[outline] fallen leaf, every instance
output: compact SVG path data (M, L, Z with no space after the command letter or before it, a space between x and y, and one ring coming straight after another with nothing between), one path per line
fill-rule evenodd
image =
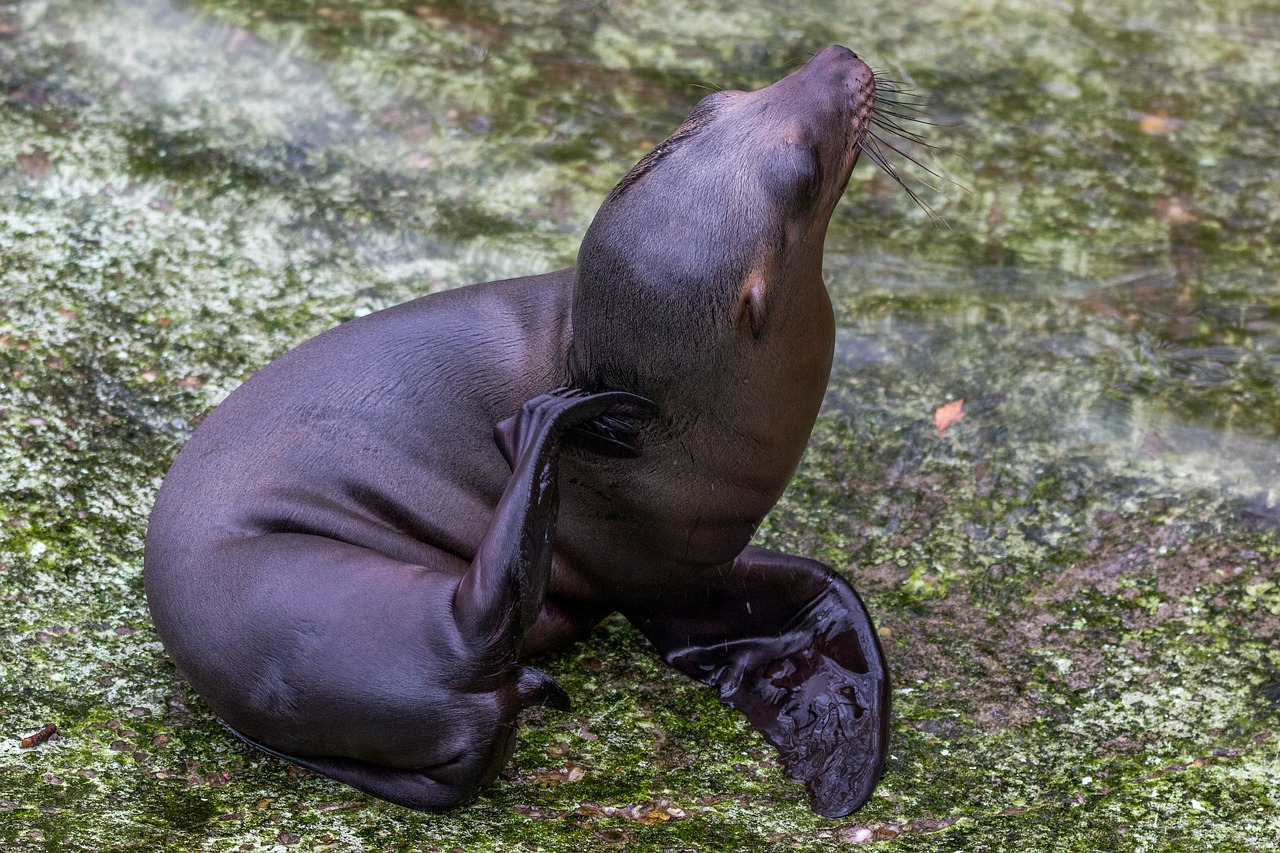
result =
M937 408L935 412L935 424L939 437L943 437L947 428L962 421L964 416L962 409L964 399L958 399Z
M1188 204L1184 204L1183 200L1175 197L1157 197L1154 201L1155 213L1158 220L1167 224L1177 225L1190 223L1198 221L1198 217Z
M17 159L21 168L27 177L33 181L42 179L51 169L53 165L52 161L48 153L39 149L31 153L18 155Z
M1138 126L1141 132L1149 135L1160 136L1170 135L1184 125L1186 121L1165 115L1144 113L1138 117Z

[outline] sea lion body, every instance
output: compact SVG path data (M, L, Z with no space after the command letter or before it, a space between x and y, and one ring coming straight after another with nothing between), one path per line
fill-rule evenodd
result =
M750 547L748 541L793 474L821 403L832 359L835 323L820 271L826 225L856 160L874 100L873 75L850 51L832 46L789 77L757 92L718 93L704 100L680 129L636 166L605 201L584 240L576 269L441 292L343 324L287 352L240 387L208 417L176 459L157 498L146 542L145 586L158 631L181 672L233 732L256 746L411 808L441 808L468 801L509 758L516 715L529 704L566 704L558 684L518 660L573 642L610 611L623 612L674 666L714 686L779 748L791 774L808 783L817 811L837 816L859 807L878 778L886 745L887 676L871 621L851 587L820 563Z

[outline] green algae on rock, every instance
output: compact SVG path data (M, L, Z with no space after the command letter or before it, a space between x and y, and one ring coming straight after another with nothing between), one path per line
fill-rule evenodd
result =
M1276 38L1274 11L1264 2L991 3L962 0L904 8L831 2L690 4L79 2L0 3L0 701L0 844L9 850L452 849L816 850L869 840L886 849L1276 850L1280 829L1278 448L1280 344ZM508 778L464 812L409 814L251 753L226 736L177 677L150 629L140 583L142 530L160 477L194 421L270 357L334 323L436 289L568 264L596 203L641 153L671 130L706 87L758 87L827 42L845 42L929 99L944 154L928 164L965 188L924 195L946 225L935 225L882 175L860 167L829 231L827 274L842 330L828 404L795 483L759 534L762 542L831 562L868 593L897 679L891 761L877 797L849 821L815 819L763 744L710 694L660 666L629 626L610 620L577 652L546 663L578 703L570 715L530 714ZM967 418L938 438L932 409L960 397ZM50 721L60 735L30 750L18 742Z

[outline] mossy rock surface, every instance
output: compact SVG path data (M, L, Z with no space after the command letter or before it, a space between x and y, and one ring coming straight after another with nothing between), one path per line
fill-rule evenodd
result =
M640 851L825 850L866 842L885 850L1280 850L1280 157L1280 27L1270 2L953 2L922 4L715 2L546 3L46 2L0 3L0 848L17 851L222 850ZM891 756L879 791L859 814L835 822L814 816L765 743L709 692L664 667L625 621L609 620L579 648L544 663L576 700L571 713L529 712L510 771L473 806L439 816L410 813L249 751L225 732L178 676L157 640L142 597L141 556L147 513L167 465L202 415L274 355L338 322L438 289L565 266L607 189L710 88L762 86L831 41L847 44L927 99L939 154L897 144L939 174L903 167L933 218L874 167L860 166L830 229L826 271L841 330L830 393L798 475L757 541L829 562L860 588L881 628L895 681ZM963 398L963 420L938 432L935 410ZM31 749L18 742L52 721L59 736Z

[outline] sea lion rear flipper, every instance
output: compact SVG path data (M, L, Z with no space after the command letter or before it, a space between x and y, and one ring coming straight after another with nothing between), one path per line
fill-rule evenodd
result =
M887 668L869 615L852 586L818 562L749 547L722 573L706 585L693 586L681 601L665 600L651 612L631 620L653 642L666 661L694 679L719 688L724 703L743 712L754 726L777 748L790 776L807 784L816 812L832 818L846 815L863 806L878 781L886 755L889 694Z

